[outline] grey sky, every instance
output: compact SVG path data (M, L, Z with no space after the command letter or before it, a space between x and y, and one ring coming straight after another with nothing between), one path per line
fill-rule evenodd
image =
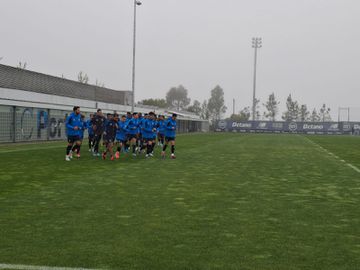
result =
M202 101L210 96L210 90L218 84L224 88L228 113L232 112L232 98L236 99L236 109L251 105L252 95L253 50L251 46L251 37L258 36L263 37L263 48L259 50L258 88L257 96L263 102L271 92L275 92L283 107L289 92L301 103L305 103L311 108L327 104L336 112L338 106L357 107L360 115L360 66L360 0L208 0L204 1L184 0L143 0L143 5L138 8L138 29L136 99L163 97L170 87L182 84L189 90L190 98ZM28 69L59 76L63 75L74 80L81 69L88 74L92 83L97 79L113 89L131 89L131 69L133 0L0 0L1 5L0 28L0 56L3 64L16 65L18 61L27 61Z

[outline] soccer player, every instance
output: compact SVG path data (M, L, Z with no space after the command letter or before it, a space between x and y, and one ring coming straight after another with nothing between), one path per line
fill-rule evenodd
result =
M162 115L160 115L158 119L158 142L161 147L163 147L165 138L165 123L164 116Z
M141 149L143 149L143 144L142 131L142 127L144 119L143 115L141 114L143 113L138 113L138 128L137 141L138 153L141 153Z
M133 156L136 156L136 146L138 130L139 123L138 122L138 115L135 111L135 113L133 113L132 118L128 120L127 126L128 134L128 138L132 147L132 152Z
M152 139L151 152L151 156L153 156L154 150L154 148L156 145L157 132L158 130L157 116L154 112L151 117L152 121L153 129Z
M127 154L129 152L130 144L130 137L129 130L127 130L126 141L124 149ZM132 118L132 114L131 112L127 112L126 115L126 124L127 126L129 122Z
M84 132L86 128L85 115L83 114L81 114L81 125L79 127L79 131L78 129L79 135L79 143L74 145L72 149L72 153L76 153L78 159L79 157L80 159L80 153L81 147L83 140L84 136Z
M70 153L74 144L80 144L80 135L79 131L82 125L80 113L80 107L78 106L74 106L73 111L66 119L66 124L67 136L68 144L66 150L66 154L65 158L66 162L71 160Z
M110 153L110 159L113 160L114 160L113 149L113 147L116 135L116 132L118 128L119 115L118 114L114 114L114 116L110 116L108 113L107 118L107 123L105 129L104 136L104 140L106 148L103 154L102 153L102 157L105 161L107 153Z
M166 122L165 125L165 143L163 147L163 150L161 154L162 157L165 158L165 153L168 143L172 144L171 145L171 158L174 159L176 158L175 153L175 146L176 130L176 126L177 126L176 122L177 114L174 113Z
M92 125L92 121L93 121L94 114L90 114L90 118L86 121L86 125L88 132L88 142L89 152L93 151L92 150L93 145L94 133Z
M152 152L153 136L154 132L156 132L156 128L154 126L153 122L154 116L153 118L154 113L152 112L151 111L145 120L144 120L142 128L142 132L144 140L146 147L146 158L151 157L153 156Z
M98 109L96 114L93 118L92 123L92 125L94 133L94 138L93 145L94 149L93 154L95 156L100 156L99 149L99 144L101 140L102 135L105 129L105 122L106 120L103 114L101 109Z
M115 158L118 159L119 159L121 150L124 146L125 147L126 142L127 130L126 116L124 115L122 115L120 121L119 120L117 124L118 126L116 132L116 140L118 145L117 146L117 151L115 154Z

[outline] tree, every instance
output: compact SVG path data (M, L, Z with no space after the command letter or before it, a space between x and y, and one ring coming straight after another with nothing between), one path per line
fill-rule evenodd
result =
M221 116L225 113L226 113L227 108L224 104L224 92L222 88L218 85L212 90L211 91L211 96L208 102L208 109L211 117L213 121L214 122L221 119Z
M167 108L167 104L165 99L145 99L139 102L139 103L143 105L153 106L161 108Z
M319 122L320 120L320 118L315 108L314 108L310 117L310 121L313 122Z
M172 107L176 108L179 112L180 109L185 109L190 103L191 99L189 98L188 97L188 90L183 87L185 86L180 85L177 87L173 87L167 92L166 97L166 101L169 106Z
M17 68L21 69L26 70L27 64L26 62L22 63L20 60L19 63L17 67Z
M240 115L241 119L243 119L245 121L249 121L251 115L250 111L250 107L246 107L244 108L240 111Z
M247 121L249 121L251 115L250 108L251 107L245 107L238 113L240 114L233 114L230 116L230 120L238 122Z
M200 116L201 112L201 104L198 100L194 100L192 105L187 108L187 111L191 112L199 116Z
M320 110L319 113L319 115L320 121L324 122L328 122L332 120L331 117L330 113L331 109L326 106L326 104L323 104L323 105Z
M267 112L264 112L264 117L272 121L275 121L276 117L276 116L278 113L278 106L280 103L281 102L277 102L275 96L273 92L272 94L270 94L268 99L266 103L262 105L266 107Z
M209 120L210 116L210 113L208 108L208 104L206 100L205 99L201 106L201 110L200 117L205 120Z
M87 74L82 72L81 70L78 75L78 80L79 82L84 84L88 84L89 80L89 78Z
M105 83L98 81L98 79L96 79L95 85L99 87L105 87Z
M303 122L309 120L309 118L310 112L308 110L306 105L304 104L302 105L301 105L299 113L299 120Z
M288 121L297 121L299 118L299 113L300 109L297 101L293 101L291 94L290 94L287 99L286 103L287 111L285 111L282 117L283 120Z

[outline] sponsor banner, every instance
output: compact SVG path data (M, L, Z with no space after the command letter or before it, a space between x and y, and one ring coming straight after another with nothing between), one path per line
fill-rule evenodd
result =
M360 133L360 122L285 122L255 121L238 122L226 120L222 120L217 123L217 128L219 131L254 132L274 132L297 133L324 134L341 134Z

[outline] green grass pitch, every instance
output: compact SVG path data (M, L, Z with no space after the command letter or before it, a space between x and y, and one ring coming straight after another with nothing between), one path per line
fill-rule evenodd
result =
M117 161L101 160L91 157L84 146L81 159L66 163L64 159L65 143L53 143L14 145L0 145L0 264L14 264L111 269L258 269L271 270L320 269L329 270L360 269L360 173L349 167L347 163L360 168L360 138L355 137L247 134L196 134L179 136L177 140L177 160L160 160L158 147L156 157L152 159L124 157ZM310 142L313 141L339 157L335 158Z

